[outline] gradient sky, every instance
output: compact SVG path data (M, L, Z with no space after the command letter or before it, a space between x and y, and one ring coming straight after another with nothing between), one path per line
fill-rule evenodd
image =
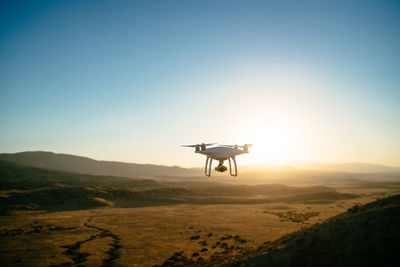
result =
M198 142L255 143L252 152L237 159L240 164L269 164L290 161L347 162L366 162L400 166L400 1L162 1L0 1L0 152L14 152L30 150L43 150L87 156L97 159L185 166L203 166L205 158L179 146Z

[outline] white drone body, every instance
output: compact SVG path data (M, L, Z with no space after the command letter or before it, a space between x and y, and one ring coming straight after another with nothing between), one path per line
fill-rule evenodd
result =
M224 161L228 159L229 165L230 176L237 176L237 166L235 156L249 152L247 147L251 147L251 144L246 144L242 146L234 145L226 145L216 146L208 148L207 147L215 144L207 144L201 143L203 144L189 145L183 145L183 147L195 147L195 153L206 155L207 157L205 165L205 175L210 177L211 173L211 168L213 159L218 160L220 164L214 169L219 172L223 172L227 170L227 167L223 166ZM232 172L231 159L233 160L235 171L234 173Z

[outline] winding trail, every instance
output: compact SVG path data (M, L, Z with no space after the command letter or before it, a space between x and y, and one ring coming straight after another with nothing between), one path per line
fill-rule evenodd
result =
M69 245L61 246L67 249L63 254L70 256L74 264L80 264L86 262L87 258L91 254L87 253L83 253L79 251L82 244L89 242L96 239L101 239L107 237L112 237L113 241L109 250L105 252L109 257L104 258L102 266L106 267L109 266L113 266L113 261L120 257L119 249L123 246L121 246L121 238L112 232L110 230L93 225L88 224L92 218L90 218L87 222L82 225L88 228L97 230L99 232L82 241L77 241L76 243ZM69 263L65 263L58 266L67 266L72 265Z

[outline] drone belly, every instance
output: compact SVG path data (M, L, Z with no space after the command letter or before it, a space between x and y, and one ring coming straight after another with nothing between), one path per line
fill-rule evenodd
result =
M227 160L227 159L236 155L235 151L233 149L225 147L215 147L217 148L212 148L208 151L210 156L215 159L218 160Z

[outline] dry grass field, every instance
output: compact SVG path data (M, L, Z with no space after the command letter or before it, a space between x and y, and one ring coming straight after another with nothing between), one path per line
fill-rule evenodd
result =
M87 210L55 212L17 212L11 215L0 217L2 246L0 253L1 261L8 266L63 266L74 265L99 266L104 265L127 266L148 266L159 265L176 253L195 258L207 260L215 253L225 251L230 254L240 253L243 248L255 248L267 241L272 241L284 235L313 225L345 211L356 204L362 204L375 200L377 194L368 195L362 197L325 204L277 203L246 205L177 205L155 207L119 208L100 208Z
M340 174L341 182L321 184L320 174L313 185L311 177L302 187L299 183L249 185L236 183L227 184L199 180L192 182L190 178L178 182L97 176L69 173L26 167L0 161L0 234L1 238L0 259L2 266L121 266L222 265L248 257L267 244L275 244L273 248L278 248L282 238L298 231L305 231L322 223L333 217L373 201L400 193L400 183L392 177L389 181L375 180L345 179L346 174Z

